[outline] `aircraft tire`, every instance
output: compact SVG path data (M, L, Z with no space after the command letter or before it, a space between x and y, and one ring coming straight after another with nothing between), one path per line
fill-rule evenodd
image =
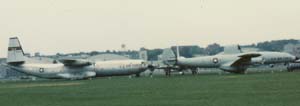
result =
M136 77L140 77L140 73L138 73L134 76Z

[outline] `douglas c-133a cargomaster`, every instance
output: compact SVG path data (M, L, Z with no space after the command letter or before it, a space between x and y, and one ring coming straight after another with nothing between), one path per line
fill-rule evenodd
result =
M116 60L98 61L94 61L86 59L62 59L58 62L48 63L36 62L32 62L28 61L29 57L24 56L24 52L22 47L17 37L9 38L9 44L8 51L7 62L6 66L17 71L27 74L43 78L54 79L83 79L95 77L100 76L109 76L130 75L134 75L139 76L141 72L144 72L148 67L145 60L134 60L130 59L124 60Z

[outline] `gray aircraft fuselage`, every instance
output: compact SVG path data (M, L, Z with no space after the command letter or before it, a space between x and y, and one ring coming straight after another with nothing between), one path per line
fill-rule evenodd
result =
M248 67L249 65L260 64L270 64L283 63L287 63L294 62L296 59L296 57L287 53L275 52L250 52L253 53L259 54L262 56L251 58L251 61L246 63L242 63L240 64L242 65L233 67L229 65L240 58L239 55L243 54L244 53L232 54L220 54L212 56L207 56L191 58L178 58L176 65L183 67L191 67L210 68L219 68L225 71L234 72L245 71Z
M60 63L55 64L47 63L25 63L17 65L7 65L11 68L21 72L24 73L36 76L43 78L56 79L56 78L73 79L80 79L93 77L104 76L108 76L127 75L138 74L146 70L147 66L145 65L143 60L115 60L111 61L97 61L90 65L86 66L82 66L78 67L74 66L75 67L65 66L64 64Z
M7 65L8 67L18 71L24 73L39 77L53 79L53 78L74 79L82 79L100 76L107 76L124 75L128 75L135 74L139 76L140 73L144 71L148 68L144 60L134 60L130 59L122 60L124 59L114 60L108 60L104 61L84 59L60 59L59 62L55 61L52 63L47 63L40 61L36 61L34 62L30 61L32 58L25 57L23 49L19 40L17 37L13 37L9 39L9 42L7 60ZM145 55L145 53L142 54Z

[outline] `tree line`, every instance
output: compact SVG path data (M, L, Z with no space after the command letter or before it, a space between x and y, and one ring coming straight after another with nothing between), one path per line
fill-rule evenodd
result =
M181 56L188 58L197 56L210 55L215 55L223 51L224 49L224 47L217 43L212 43L214 44L210 44L206 47L201 47L196 45L186 46L179 46L180 57ZM291 39L287 40L277 40L261 42L255 44L245 45L239 45L243 48L247 48L248 47L252 48L256 48L262 51L283 51L285 45L288 44L296 44L300 43L299 40ZM139 58L139 51L135 50L121 51L112 50L109 50L105 51L99 51L85 52L66 54L62 54L58 53L57 55L73 55L73 56L85 54L85 55L92 56L102 54L107 54L107 53L111 54L124 55L130 58L136 59ZM151 49L142 48L139 50L146 50L148 54L148 60L153 61L158 60L160 54L162 54L163 50L163 48ZM172 46L171 48L174 52L176 55L176 46Z

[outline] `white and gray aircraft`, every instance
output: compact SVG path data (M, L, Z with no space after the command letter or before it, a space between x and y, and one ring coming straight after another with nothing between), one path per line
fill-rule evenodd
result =
M169 48L164 50L163 55L162 53L163 62L168 66L166 67L162 67L166 70L166 75L169 76L171 71L171 69L176 69L180 71L184 69L191 69L193 74L197 73L196 69L199 68L218 68L224 71L234 73L244 73L250 65L251 66L259 64L268 64L271 66L275 66L272 64L283 63L287 64L292 62L296 62L299 58L290 54L281 52L245 52L247 53L242 52L240 46L231 46L229 47L225 47L223 52L219 54L212 56L204 56L200 57L188 58L180 57L179 52L179 47L177 47L177 55Z
M84 59L62 59L57 62L50 63L34 62L30 62L28 57L24 56L23 50L18 38L14 37L10 38L9 42L7 62L6 66L17 71L27 74L43 78L54 79L83 79L101 76L111 76L130 75L134 75L134 74L138 76L147 69L146 61L142 60L115 60L99 61Z

